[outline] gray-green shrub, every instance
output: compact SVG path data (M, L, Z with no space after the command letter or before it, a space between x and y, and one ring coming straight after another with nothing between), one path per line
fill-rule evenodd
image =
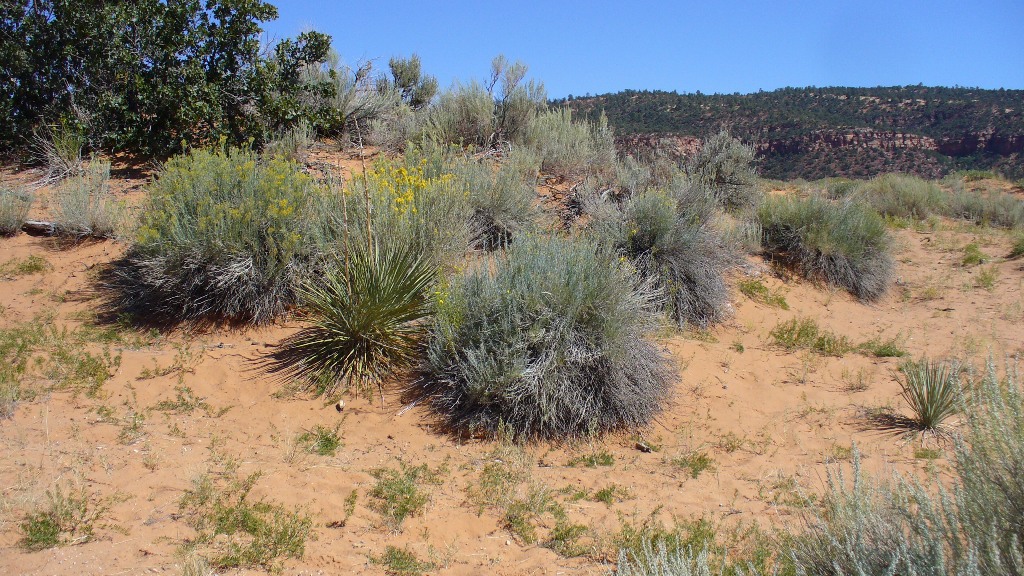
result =
M941 576L996 574L1018 576L1024 573L1024 485L1019 481L1024 470L1024 396L1015 364L1008 366L1002 379L990 359L981 378L966 391L965 427L954 439L953 482L949 489L899 478L888 484L866 480L859 468L859 454L854 453L852 482L846 482L841 470L831 470L823 510L811 517L807 532L797 539L793 553L799 569L806 574L913 574Z
M78 238L88 237L101 238L115 238L122 226L122 209L110 189L109 182L110 166L109 162L93 159L81 175L72 177L64 181L55 193L54 220L58 234Z
M815 196L803 199L791 196L774 196L766 199L757 212L762 228L762 244L767 253L795 269L805 277L843 288L863 300L871 301L880 298L887 290L893 271L890 237L883 220L869 207L854 201L835 202Z
M648 339L657 324L658 291L611 256L578 239L528 237L518 242L490 264L481 265L456 278L438 296L434 326L427 353L422 384L432 406L453 430L495 433L500 429L517 438L567 438L646 424L661 409L669 393L672 374L666 358Z
M108 306L119 312L131 312L140 318L156 322L190 321L213 318L265 323L297 302L295 287L315 262L316 251L306 234L316 216L311 200L318 192L314 183L295 164L280 158L261 160L251 151L233 150L198 150L170 159L149 188L150 196L140 215L140 224L134 243L125 255L107 274Z
M468 160L458 164L455 169L456 186L464 188L472 212L471 223L471 244L475 248L489 251L505 247L528 227L532 221L533 205L536 194L533 184L524 177L524 167L517 157L523 154L513 151L513 156L495 171L489 163Z
M974 191L964 190L954 191L950 198L946 214L954 218L960 218L974 222L980 225L987 225L1010 229L1024 227L1024 201L1012 195L992 192L987 196Z
M891 173L881 175L861 184L855 193L882 215L902 218L924 219L934 214L944 214L948 207L948 197L937 184L912 175Z
M26 220L35 196L27 190L2 186L0 190L0 236L13 236L20 232L23 224Z
M611 174L615 167L615 150L612 130L603 114L595 124L585 119L574 119L569 108L552 110L537 112L526 129L525 143L537 151L541 159L541 169L544 173L565 178L578 178L592 174Z
M687 175L693 180L708 189L715 200L726 209L732 211L749 209L757 206L763 195L757 183L757 175L754 166L754 152L752 147L743 143L725 131L721 131L703 141L700 151L687 162L686 169Z
M692 325L702 328L720 321L727 315L729 298L724 273L731 261L723 244L710 227L711 205L699 190L686 189L673 194L653 191L636 194L620 208L609 205L591 207L591 229L597 239L631 262L641 276L653 282L665 295L664 305L670 317L681 327Z

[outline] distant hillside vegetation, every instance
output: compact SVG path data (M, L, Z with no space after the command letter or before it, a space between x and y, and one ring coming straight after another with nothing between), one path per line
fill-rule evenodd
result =
M814 179L829 176L866 177L885 172L902 171L933 178L957 169L992 169L1012 178L1024 178L1024 90L999 90L910 86L867 88L789 88L749 94L713 95L629 90L618 93L554 101L595 120L603 110L615 130L620 148L641 152L659 148L675 156L692 152L700 139L725 127L738 137L754 145L760 158L760 173L767 177L783 179L803 178Z

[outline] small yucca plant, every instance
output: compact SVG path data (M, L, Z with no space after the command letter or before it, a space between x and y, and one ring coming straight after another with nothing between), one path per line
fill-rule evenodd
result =
M421 342L426 332L425 320L431 313L429 293L437 272L424 258L404 248L381 247L375 250L354 252L346 266L348 272L329 272L321 279L307 283L298 290L311 325L285 340L275 358L275 369L305 381L308 390L320 395L331 395L344 385L366 386L376 383L380 389L388 377L412 367L417 360Z
M900 367L905 377L901 394L913 412L912 423L919 429L925 431L939 431L946 420L957 412L960 392L959 385L955 370L946 364L923 359L917 362L906 362Z

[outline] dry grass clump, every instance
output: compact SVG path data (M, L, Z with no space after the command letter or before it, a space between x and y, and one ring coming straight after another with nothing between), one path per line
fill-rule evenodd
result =
M496 433L500 427L514 438L565 438L646 424L661 409L670 389L671 375L666 358L647 340L655 326L659 295L650 282L643 281L611 257L598 253L593 245L570 239L529 237L517 243L490 265L471 270L453 280L438 298L434 327L427 353L423 381L432 406L454 430Z
M68 179L57 190L55 196L56 202L54 220L58 234L75 238L115 238L123 227L123 213L109 186L110 166L109 162L93 159L82 174Z
M3 186L0 189L0 236L14 236L20 232L33 202L34 196L31 191Z
M795 269L805 277L843 288L863 300L871 301L880 298L887 289L893 273L890 237L883 220L871 209L857 202L847 201L834 202L814 196L803 199L790 196L769 197L759 209L758 216L763 229L762 244L767 253Z

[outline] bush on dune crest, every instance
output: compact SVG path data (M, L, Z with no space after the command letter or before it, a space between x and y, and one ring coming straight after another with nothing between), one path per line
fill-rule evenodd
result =
M723 320L728 312L729 294L723 275L730 262L728 254L723 254L724 247L709 226L712 210L711 200L697 188L685 187L673 194L651 191L637 194L620 209L610 205L593 206L591 229L599 242L606 244L633 264L641 276L649 279L665 293L665 310L681 328L691 325L703 328Z
M894 266L890 252L891 241L884 222L873 210L852 200L835 202L814 196L804 199L787 196L769 197L762 205L758 213L762 228L762 245L767 252L793 268L807 278L843 288L863 300L870 301L879 299L888 288Z
M501 428L517 438L573 438L617 428L643 426L660 410L669 393L672 373L663 354L646 339L656 325L657 291L608 256L600 255L592 245L571 239L529 237L515 244L494 262L454 279L440 296L424 370L425 391L434 409L456 430L495 433Z

